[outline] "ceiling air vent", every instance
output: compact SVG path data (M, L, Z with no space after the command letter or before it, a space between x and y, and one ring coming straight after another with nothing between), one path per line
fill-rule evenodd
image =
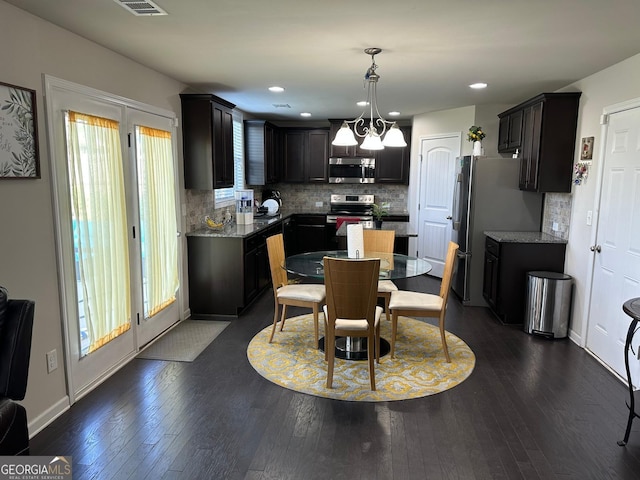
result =
M272 105L276 108L286 108L290 109L292 107L288 104L274 104Z
M114 1L130 12L137 16L148 16L167 15L167 12L151 1L115 0Z

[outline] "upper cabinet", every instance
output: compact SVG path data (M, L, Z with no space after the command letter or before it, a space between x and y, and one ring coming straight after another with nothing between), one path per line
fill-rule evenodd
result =
M246 181L248 185L261 185L277 183L280 178L279 160L281 156L281 135L278 127L264 120L247 120L244 122L245 142L245 159Z
M281 174L281 181L295 183L328 183L329 136L329 131L325 129L308 129L286 128L283 132L283 162Z
M514 152L517 148L520 161L519 186L521 190L540 192L571 192L572 176L580 91L569 93L543 93L507 111L500 114L499 152ZM519 142L515 132L520 128ZM506 148L510 141L514 146ZM513 125L514 135L510 134Z
M500 114L498 148L498 152L503 153L512 153L521 148L523 114L522 110L516 110L506 114Z
M375 171L375 183L400 184L409 185L409 179L410 154L411 136L411 127L400 127L408 146L404 147L387 147L382 150L375 151L376 166Z
M400 184L408 185L409 181L410 150L411 140L411 126L402 126L398 128L402 131L408 147L388 147L382 150L376 151L361 149L362 138L356 137L360 145L347 147L330 145L330 157L358 157L375 158L376 164L375 183ZM332 141L342 124L343 120L330 120L330 124L329 141Z
M233 119L232 112L234 105L218 97L208 94L180 94L182 107L182 127L184 166L185 188L189 189L208 190L222 188L233 187L234 183Z

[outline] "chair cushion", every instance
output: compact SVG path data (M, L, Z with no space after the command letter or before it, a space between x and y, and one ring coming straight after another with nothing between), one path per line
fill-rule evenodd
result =
M336 329L341 330L360 330L366 332L369 327L369 323L366 318L360 319L336 318ZM376 306L374 325L378 325L380 322L380 315L382 315L382 307ZM329 314L327 312L327 306L325 305L321 308L324 313L324 319L329 318Z
M319 303L324 301L326 296L325 286L320 284L295 284L293 285L286 285L278 288L277 292L278 298L281 298Z
M384 293L396 291L399 289L397 287L392 281L388 280L383 280L378 282L378 292L384 292Z
M394 291L391 295L389 306L390 310L398 309L399 310L429 310L438 311L442 309L443 303L443 298L437 295L407 291Z

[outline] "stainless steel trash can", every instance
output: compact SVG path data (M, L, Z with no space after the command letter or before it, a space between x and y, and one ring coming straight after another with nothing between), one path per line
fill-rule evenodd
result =
M524 329L526 333L544 336L550 338L565 338L568 333L568 325L570 316L573 284L572 277L563 273L540 271L527 272L527 287Z

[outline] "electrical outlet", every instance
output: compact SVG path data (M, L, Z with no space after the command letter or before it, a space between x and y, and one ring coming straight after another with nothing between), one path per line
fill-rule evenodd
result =
M321 207L323 206L323 202L319 201L321 202L315 202L315 207Z
M559 227L559 226L558 222L553 222L552 226L552 230L554 231L558 231Z
M47 366L47 370L49 374L58 368L57 356L57 352L55 349L51 351L46 353Z

